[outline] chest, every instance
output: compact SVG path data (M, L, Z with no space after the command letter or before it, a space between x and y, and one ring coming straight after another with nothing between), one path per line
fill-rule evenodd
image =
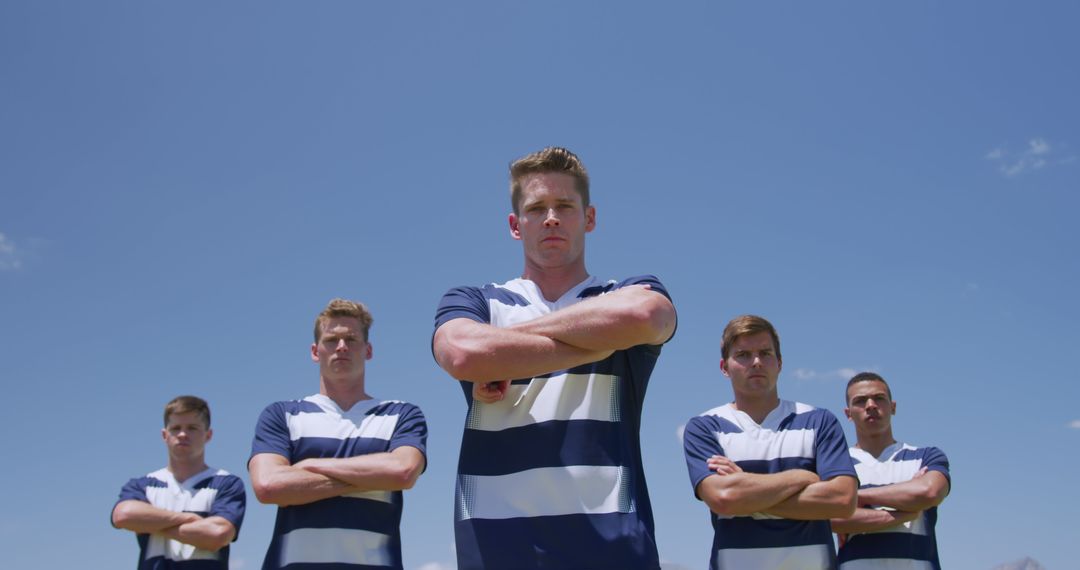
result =
M378 452L387 451L398 421L398 415L339 415L331 413L303 413L288 417L288 425L294 461L315 457L332 457L343 458Z
M900 461L861 461L855 465L856 471L860 482L862 486L870 485L875 486L891 484L911 480L923 465L921 459L909 459Z
M218 490L208 487L197 489L173 486L166 487L147 487L146 492L147 498L151 505L161 509L177 512L210 512Z

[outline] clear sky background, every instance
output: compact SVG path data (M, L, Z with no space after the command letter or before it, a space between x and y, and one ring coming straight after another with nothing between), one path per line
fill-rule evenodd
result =
M1077 210L1080 206L1080 8L1073 2L578 2L79 2L6 0L0 6L0 371L5 397L0 546L8 568L131 568L137 555L134 536L111 528L108 515L123 482L165 465L160 409L174 395L193 392L211 401L215 432L207 460L244 477L256 416L271 401L304 397L317 391L317 367L308 359L313 317L335 295L363 300L375 313L369 392L419 404L429 420L429 469L406 498L403 529L406 568L452 569L452 492L465 405L460 388L434 364L429 347L434 307L450 286L507 280L522 272L521 245L508 237L507 163L552 143L577 151L590 170L599 224L586 245L589 271L606 279L653 272L668 286L679 312L679 329L659 360L646 401L642 433L661 556L672 567L704 568L712 535L706 508L692 497L677 432L688 418L731 399L730 385L718 370L720 330L736 314L759 313L776 323L784 344L780 396L829 408L842 417L844 380L856 370L874 369L891 381L897 402L896 436L911 443L940 446L951 458L954 489L939 511L942 563L953 570L981 570L1030 555L1052 570L1075 568L1080 383L1070 359L1080 341ZM234 568L258 568L269 540L275 508L258 504L250 490L248 514L233 552Z

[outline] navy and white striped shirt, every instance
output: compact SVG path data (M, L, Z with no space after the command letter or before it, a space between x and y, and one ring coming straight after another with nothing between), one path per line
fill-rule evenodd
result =
M661 347L642 345L616 352L604 360L527 379L514 379L504 399L491 405L472 400L472 382L461 383L469 407L459 460L455 512L456 549L459 569L490 568L594 568L659 569L652 512L641 462L639 428L644 395ZM451 289L441 300L434 328L459 317L504 328L534 319L586 299L632 284L648 284L652 290L668 296L662 284L653 276L639 276L616 282L589 277L554 302L547 302L534 282L518 278L503 284Z
M246 497L243 483L240 478L223 470L209 468L179 483L166 467L142 477L131 479L121 490L117 503L127 500L135 500L145 502L157 508L175 512L191 512L205 517L219 516L232 523L238 536L245 511ZM140 547L138 570L228 570L229 547L225 546L216 552L201 549L166 537L160 534L137 534L137 540Z
M935 531L937 516L937 506L924 510L920 517L908 523L875 532L851 534L840 550L838 556L842 570L886 569L891 570L940 570ZM886 448L878 458L863 450L854 447L849 450L860 480L861 488L881 486L908 481L923 468L940 472L951 482L948 459L942 451L935 447L918 448L899 442Z
M822 481L843 475L856 476L840 424L830 411L783 399L759 426L751 417L728 403L689 420L684 433L684 450L692 488L696 491L699 483L714 472L707 468L707 459L714 455L726 456L747 473L771 474L793 469L804 469L817 473ZM781 568L793 570L818 570L835 567L836 562L829 520L810 521L786 519L763 513L746 516L725 516L711 513L714 535L710 565L713 570L755 568Z
M347 494L302 505L279 507L271 543L263 565L264 569L288 568L297 570L305 568L402 568L400 529L403 502L402 491L367 491ZM268 406L259 417L251 454L272 453L284 456L292 465L306 458L345 458L380 452L389 452L403 446L412 446L426 454L426 422L419 408L406 402L373 400L360 401L345 412L328 396L317 394L298 401L277 402Z

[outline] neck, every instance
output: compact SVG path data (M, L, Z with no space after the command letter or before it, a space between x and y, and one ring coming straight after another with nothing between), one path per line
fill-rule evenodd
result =
M733 405L735 409L743 412L750 416L756 423L761 424L771 411L777 408L780 402L776 392L771 393L760 397L743 395L736 393Z
M184 482L189 478L207 469L208 467L204 460L204 456L187 460L183 460L170 457L168 469L174 476L178 482Z
M876 434L857 434L857 442L856 447L865 451L876 457L877 457L888 447L896 442L892 434L891 429L884 432Z
M343 411L347 411L353 407L357 402L372 398L365 392L364 380L363 375L357 379L339 380L333 379L324 376L320 378L320 393L328 397L336 403Z
M522 277L535 283L545 299L552 302L557 300L568 291L586 279L589 275L585 267L584 259L582 258L568 266L552 268L544 268L532 265L527 259Z

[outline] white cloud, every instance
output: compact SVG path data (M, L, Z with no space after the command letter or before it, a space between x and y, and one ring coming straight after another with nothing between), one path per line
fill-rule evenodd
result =
M1072 421L1068 423L1068 427L1072 428L1073 429L1080 429L1080 419L1078 419Z
M676 433L677 440L681 443L684 441L685 424L681 424L677 426Z
M20 253L13 242L6 237L3 233L0 233L0 271L5 270L18 270L21 266Z
M1036 137L1028 140L1025 148L1018 152L1011 152L1003 147L997 147L987 153L984 158L995 163L999 171L1008 177L1013 177L1030 170L1040 170L1052 164L1066 164L1075 161L1077 157L1073 155L1060 156L1061 145L1053 145L1043 137ZM1053 160L1049 157L1053 154L1058 155Z
M418 570L455 570L456 566L452 564L448 563L438 562L427 562L418 567Z
M244 568L246 565L246 561L242 558L230 557L229 566L230 570L236 570Z
M794 370L793 375L796 380L805 381L819 380L826 381L830 381L839 380L846 381L862 370L874 370L870 368L865 368L857 369L849 367L844 367L833 370L825 371L821 372L810 369L800 368Z

